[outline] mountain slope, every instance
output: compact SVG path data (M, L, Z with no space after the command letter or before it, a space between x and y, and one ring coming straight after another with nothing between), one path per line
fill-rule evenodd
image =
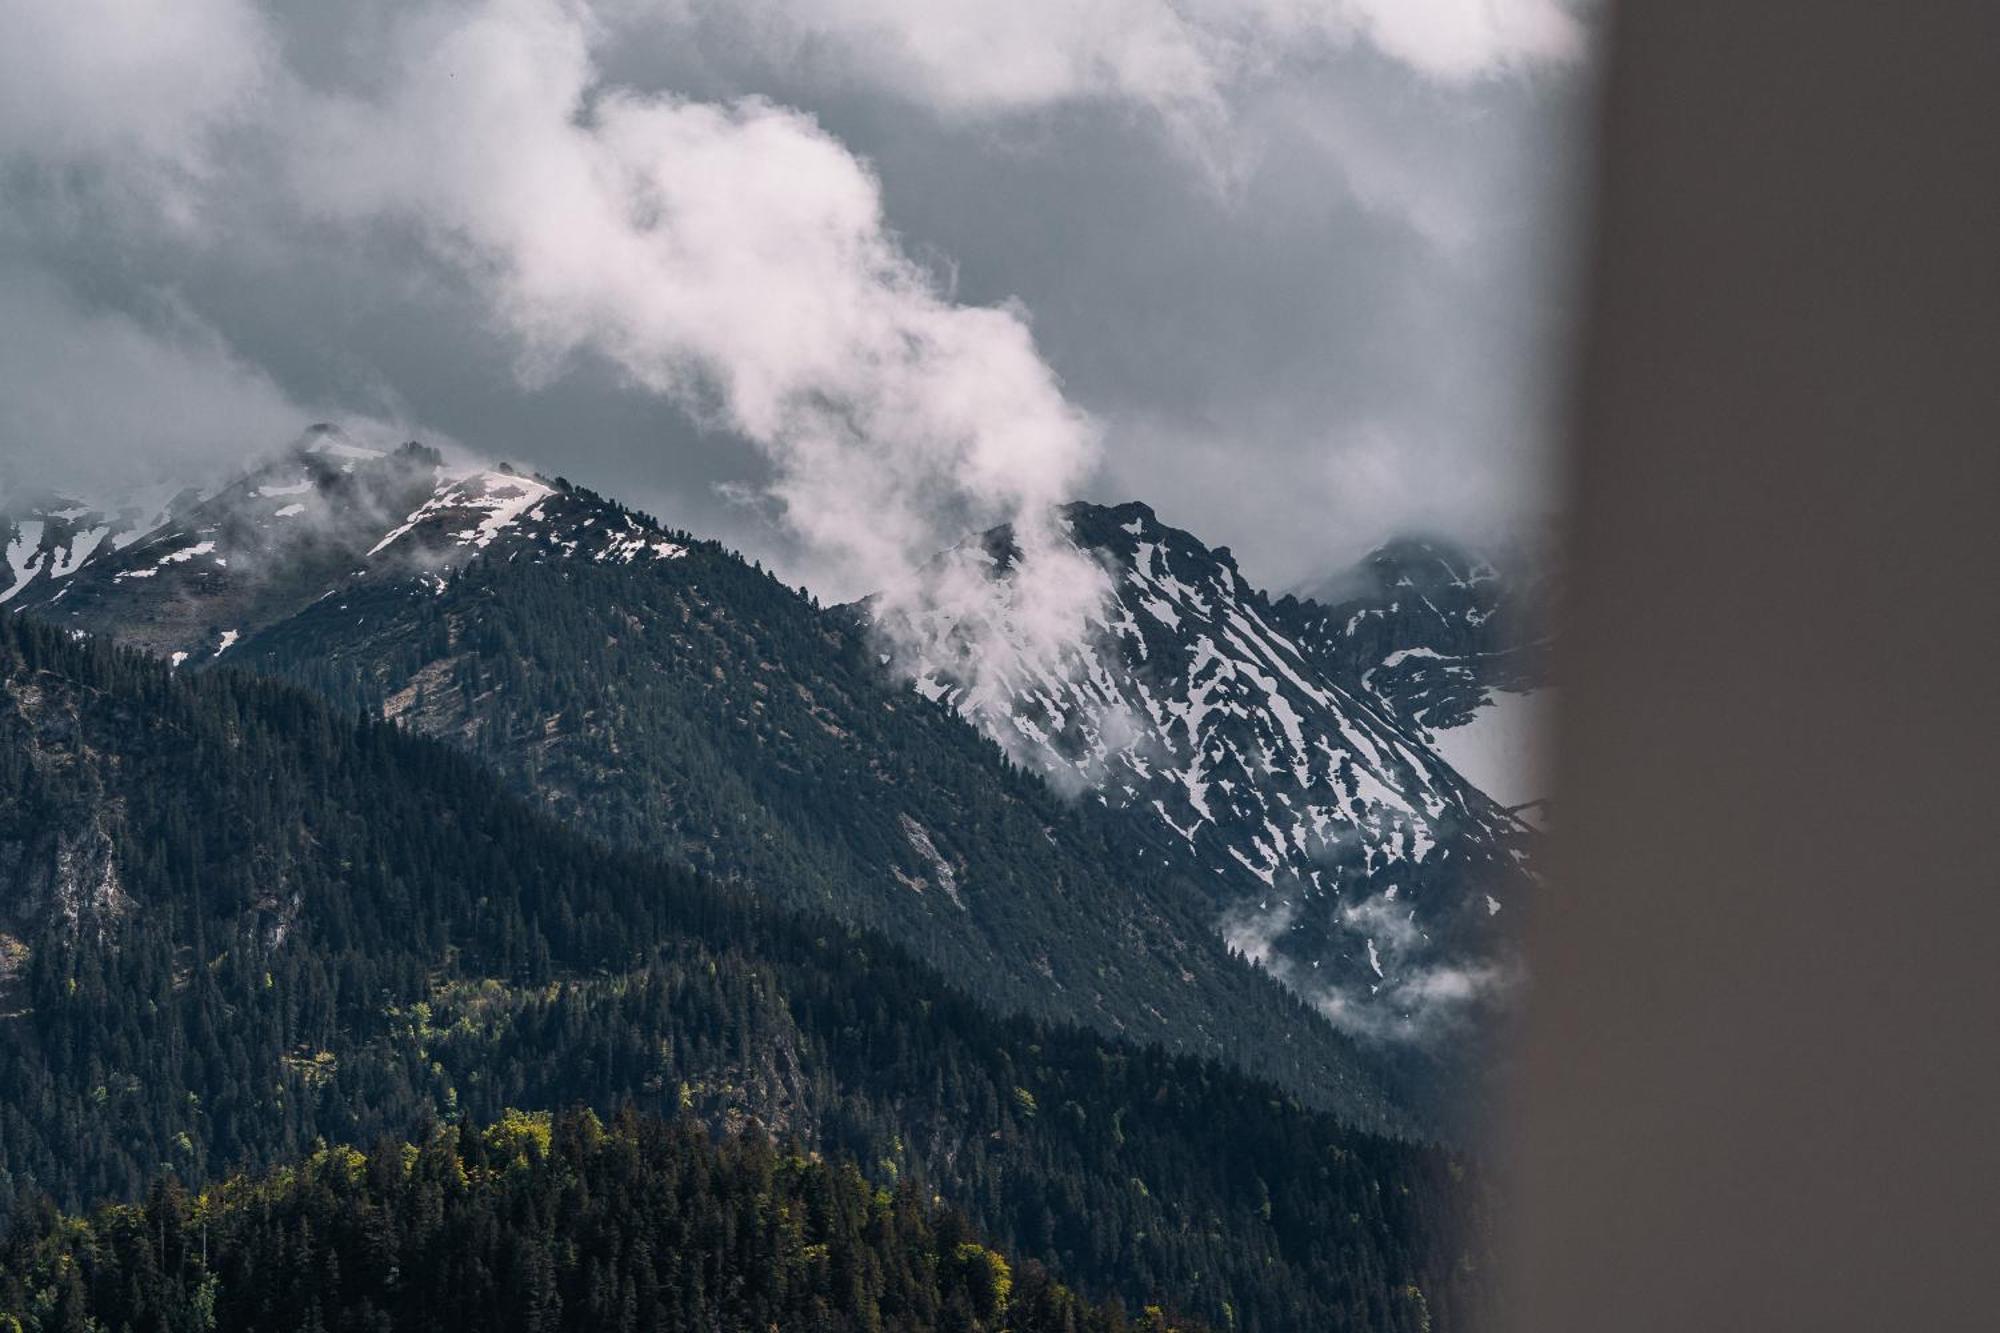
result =
M1545 674L1540 631L1540 583L1503 571L1491 562L1443 541L1403 539L1380 546L1351 571L1327 581L1305 598L1281 598L1274 609L1296 639L1323 669L1374 696L1397 717L1429 729L1450 729L1481 705L1483 691L1534 688Z
M1368 1124L1396 1116L1374 1086L1370 1063L1217 945L1187 887L1149 864L1105 821L1067 804L1008 766L963 723L897 686L804 600L715 547L694 545L686 558L643 572L480 561L434 594L383 588L330 600L245 642L239 664L308 684L330 697L470 749L539 806L614 844L670 856L743 883L773 902L825 911L890 932L994 1004L1233 1059Z
M56 592L56 586L102 549L115 550L150 532L196 496L186 492L164 503L148 501L124 505L98 507L71 497L50 493L25 493L0 498L0 604L29 593L31 601Z
M948 623L878 623L877 629L923 692L967 713L1014 755L1149 830L1164 860L1198 866L1230 941L1282 977L1338 1023L1369 1036L1429 1036L1480 1011L1507 967L1496 915L1526 893L1533 836L1447 765L1381 700L1325 665L1323 645L1294 632L1285 615L1244 579L1226 550L1211 550L1136 503L1110 508L1077 503L1064 511L1071 540L1108 570L1113 591L1087 638L1050 663L992 655L987 633ZM1006 581L1012 568L1011 536L1003 528L946 556Z
M1010 1259L980 1243L972 1224L905 1185L893 1193L874 1190L852 1163L782 1155L756 1133L712 1143L699 1126L622 1117L607 1126L586 1111L554 1117L511 1114L489 1126L444 1128L417 1142L323 1149L267 1175L237 1175L197 1197L167 1180L136 1207L104 1208L85 1218L44 1214L0 1247L0 1306L22 1320L8 1327L30 1333L85 1327L217 1330L391 1328L500 1333L597 1333L613 1329L830 1330L1006 1328L1014 1333L1117 1333L1132 1326L1122 1308L1094 1307L1050 1279L1041 1264ZM1158 1333L1186 1324L1148 1323Z
M1508 807L1544 806L1533 735L1548 684L1547 581L1534 572L1539 562L1517 558L1503 567L1441 540L1402 539L1380 547L1349 572L1328 580L1304 598L1287 596L1273 606L1274 617L1327 674L1368 698L1423 738L1489 795Z
M65 1206L135 1194L164 1164L194 1182L229 1164L302 1154L319 1138L352 1142L417 1132L430 1119L583 1103L697 1113L714 1125L762 1122L940 1193L997 1242L1092 1290L1181 1306L1247 1328L1456 1326L1478 1300L1485 1253L1476 1179L1446 1153L1359 1133L1227 1068L1023 1019L997 1021L881 936L759 909L675 869L605 852L528 810L458 754L379 724L355 723L301 692L227 671L193 674L13 619L0 623L0 1012L0 1185L54 1191Z
M21 606L57 624L112 634L198 666L220 661L303 683L338 703L466 748L538 806L610 845L665 856L741 883L772 902L827 912L890 933L994 1005L1233 1061L1362 1124L1411 1127L1414 1118L1382 1089L1378 1064L1216 939L1207 898L1115 821L1061 799L1011 767L966 723L897 684L845 623L712 543L697 542L569 484L489 469L458 478L416 445L385 457L323 435L247 476L138 543L85 563L55 591Z

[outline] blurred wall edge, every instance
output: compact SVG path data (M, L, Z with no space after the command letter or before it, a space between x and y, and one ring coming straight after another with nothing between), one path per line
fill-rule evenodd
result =
M1529 931L1535 977L1509 1128L1508 1298L1496 1325L1520 1331L2000 1329L2000 779L2000 644L2000 2L1630 0L1613 16L1601 116L1596 228L1574 410L1567 678L1555 739L1560 849Z

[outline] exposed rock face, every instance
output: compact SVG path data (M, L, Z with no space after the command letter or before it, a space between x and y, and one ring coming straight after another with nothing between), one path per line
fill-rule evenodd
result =
M958 871L938 850L928 830L919 822L907 814L899 815L899 823L912 849L931 872L930 881L943 891L961 911L965 906L958 889Z
M100 823L95 821L75 835L56 834L52 854L33 873L25 886L24 905L29 912L45 911L53 914L72 931L92 931L102 935L131 906L120 884L112 840Z
M1358 646L1323 630L1330 613L1292 599L1276 604L1244 578L1230 554L1162 523L1145 504L1108 508L1078 503L1063 510L1071 540L1111 574L1111 591L1088 637L1058 658L994 650L994 627L878 621L884 648L925 694L959 709L1012 755L1064 789L1124 812L1154 832L1163 859L1191 861L1216 897L1216 919L1225 936L1347 1029L1373 1037L1433 1035L1498 995L1509 972L1498 913L1525 896L1535 835L1443 761L1417 717L1477 708L1478 692L1376 692ZM1478 635L1494 593L1481 571L1439 565L1439 578L1459 594L1453 613L1431 612L1438 635ZM1013 576L1012 535L1001 528L940 557L1004 582ZM1366 623L1401 614L1372 606L1352 612Z
M110 826L118 816L116 799L101 789L92 774L98 758L87 745L75 698L29 679L9 679L0 688L0 724L36 779L28 799L0 817L0 921L26 936L54 924L70 933L106 934L133 905L122 887Z

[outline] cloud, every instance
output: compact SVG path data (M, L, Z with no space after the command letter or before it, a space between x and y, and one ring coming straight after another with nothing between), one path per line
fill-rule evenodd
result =
M886 0L597 0L593 3L183 0L0 0L10 41L0 48L0 259L158 330L151 306L171 303L288 401L424 418L496 454L575 475L741 544L832 598L892 582L908 557L1055 497L1145 498L1239 555L1263 582L1304 580L1411 522L1451 529L1512 504L1542 432L1514 386L1536 373L1550 327L1521 237L1555 233L1518 202L1546 188L1524 168L1551 154L1533 72L1569 65L1579 25L1550 0L1229 0L891 4ZM1231 192L1191 168L1187 134L1232 163ZM545 241L573 224L574 247Z
M1068 520L1015 524L1002 541L982 536L959 544L918 568L907 582L872 600L875 632L893 668L918 677L920 691L973 719L1018 765L1039 772L1060 795L1075 798L1096 790L1112 775L1111 756L1158 758L1158 742L1146 720L1105 683L1102 661L1118 653L1105 621L1116 573L1101 553L1078 546ZM1059 707L1049 700L1049 686L1059 680L1076 686Z
M974 525L1019 523L1030 568L1063 558L1040 515L1075 491L1095 463L1096 425L1068 402L1018 306L959 306L903 251L884 223L880 185L868 167L808 116L752 96L717 104L607 87L591 49L604 34L590 6L553 0L406 5L370 34L370 69L301 72L273 60L279 45L255 11L230 0L200 0L185 8L93 0L77 7L15 6L31 42L9 44L16 117L4 149L46 168L117 168L125 186L219 209L236 183L210 181L218 135L251 121L235 146L259 163L283 163L284 207L340 234L399 226L415 233L486 300L494 323L517 341L524 380L547 383L585 353L609 360L633 384L678 403L703 425L751 441L772 460L783 521L820 560L824 583L854 591L910 586L912 568ZM266 423L281 394L210 344L202 384L232 383L246 423ZM185 340L157 345L161 355L197 356ZM137 366L134 343L106 351Z
M35 485L102 487L107 476L144 484L149 462L172 460L173 467L200 470L231 466L296 434L306 414L260 371L237 357L209 327L164 299L148 321L114 309L93 309L42 273L0 264L0 305L10 317L0 323L0 489L24 483L16 474L32 461Z
M1367 966L1323 967L1286 949L1286 938L1299 924L1300 910L1288 899L1275 905L1243 903L1225 912L1218 926L1228 946L1268 972L1348 1034L1371 1041L1429 1044L1448 1040L1466 1029L1477 1006L1499 998L1514 982L1513 970L1499 963L1465 966L1433 960L1426 940L1406 908L1396 905L1394 889L1359 902L1339 905L1337 916L1350 958L1366 958Z
M1336 7L1382 51L1422 73L1449 80L1464 80L1526 65L1574 61L1582 54L1583 36L1575 17L1555 0L1352 0Z
M313 109L294 155L298 193L317 216L348 225L383 222L412 227L483 290L495 317L519 339L530 375L551 375L580 352L606 357L636 384L674 400L706 423L751 441L773 461L782 519L823 561L824 583L929 606L936 597L973 598L974 583L918 576L926 559L971 527L1011 521L1022 535L1024 578L989 615L1016 623L1055 619L1074 637L1079 557L1052 534L1049 511L1078 487L1095 463L1096 426L1068 402L1017 307L955 305L900 248L884 224L880 184L866 166L808 116L754 97L714 104L603 87L592 54L589 12L550 0L497 0L472 7L428 8L402 23L379 93L331 97ZM977 595L987 603L1002 594L981 582Z
M1240 904L1226 911L1220 923L1220 931L1227 945L1254 963L1267 969L1282 968L1289 971L1290 963L1274 954L1275 946L1297 921L1298 909L1287 900L1275 909Z
M1023 0L1003 5L957 0L915 4L891 0L738 0L687 0L678 6L629 5L612 9L625 22L686 27L704 36L781 65L837 80L869 83L948 112L972 114L1017 110L1092 97L1124 98L1165 109L1209 103L1219 95L1204 32L1162 0L1106 0L1078 5L1071 0Z
M1507 971L1497 967L1464 968L1442 965L1414 968L1385 980L1377 993L1363 995L1355 988L1317 983L1304 970L1287 963L1280 979L1295 989L1331 1023L1354 1036L1370 1040L1428 1045L1448 1040L1470 1028L1474 1004L1499 997L1511 985Z
M871 83L955 115L1015 112L1083 100L1124 100L1180 120L1226 117L1229 100L1243 83L1281 66L1361 44L1427 78L1459 83L1529 66L1575 60L1584 45L1578 20L1557 0L1063 0L927 0L681 0L673 4L625 3L606 6L616 22L691 30L716 47L744 51L815 77Z
M634 41L684 48L692 65L747 71L753 82L779 82L816 96L880 93L923 108L942 122L1008 128L1080 109L1107 108L1165 129L1195 181L1226 197L1239 192L1269 146L1245 120L1272 91L1347 81L1356 62L1392 68L1402 80L1457 93L1524 74L1573 66L1586 52L1586 28L1572 9L1591 0L1057 0L674 0L599 0L604 21ZM1394 159L1351 129L1326 136L1338 168L1362 195L1402 203L1413 193Z
M461 446L436 432L371 413L300 403L234 350L215 330L165 292L154 292L137 312L93 304L36 269L0 261L0 305L11 317L0 322L0 497L18 487L49 488L109 503L138 499L141 493L215 481L299 435L304 422L330 419L357 442L384 449L419 434L450 450Z
M192 184L211 172L213 136L255 104L275 57L275 46L258 12L244 0L0 0L0 131L0 158L95 171L177 211L186 205Z

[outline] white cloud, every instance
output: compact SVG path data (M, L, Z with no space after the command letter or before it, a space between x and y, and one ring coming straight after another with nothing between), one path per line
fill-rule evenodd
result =
M521 340L532 373L547 373L580 351L607 357L634 381L755 444L773 460L783 519L826 565L820 587L884 591L893 604L919 610L946 596L983 623L1037 626L1073 640L1103 575L1051 532L1050 509L1073 493L1095 462L1096 427L1067 401L1019 309L962 307L945 298L884 227L879 184L869 169L806 115L751 98L721 106L599 87L586 12L551 0L495 0L475 7L430 8L405 21L379 95L330 99L301 117L293 158L299 194L319 216L348 224L384 221L414 227L485 289L497 318ZM1022 535L1024 577L1004 591L984 580L939 580L922 563L968 528L1011 521Z
M1349 976L1297 960L1281 947L1301 915L1291 901L1259 905L1245 903L1225 913L1218 926L1227 944L1313 1005L1328 1021L1353 1036L1369 1040L1429 1044L1462 1032L1474 1007L1504 995L1517 981L1509 967L1496 964L1462 967L1433 961L1426 941L1407 910L1387 894L1340 906L1339 917L1350 958L1368 958L1370 970Z
M212 135L252 106L270 71L276 47L254 6L239 0L0 0L0 152L0 156L103 169L121 183L144 190L156 204L182 207L192 180L209 172Z
M1217 93L1210 43L1205 32L1161 0L1019 0L1005 5L963 0L911 3L906 0L753 0L733 6L720 0L694 0L680 11L701 21L724 12L765 48L764 54L795 65L810 62L844 76L886 86L941 108L972 112L1021 109L1084 97L1120 97L1164 108L1208 101Z

